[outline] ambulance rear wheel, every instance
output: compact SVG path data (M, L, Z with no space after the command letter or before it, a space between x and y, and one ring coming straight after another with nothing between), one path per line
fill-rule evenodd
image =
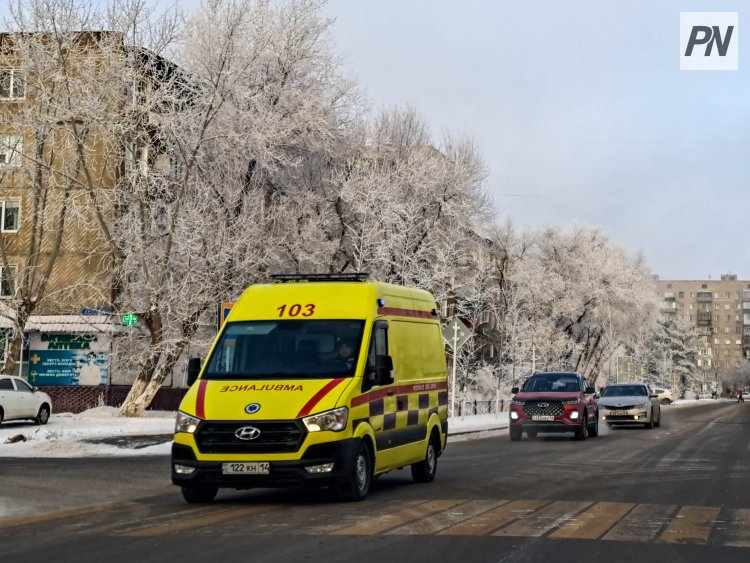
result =
M218 491L218 487L192 487L182 486L182 494L185 500L189 503L209 503L213 501Z
M358 501L362 500L367 496L371 484L373 471L372 460L369 449L364 441L360 441L359 447L350 471L349 481L338 489L338 495L341 500L348 501Z
M412 476L414 481L420 483L432 482L435 478L437 467L438 447L435 435L433 433L428 443L424 460L411 465Z

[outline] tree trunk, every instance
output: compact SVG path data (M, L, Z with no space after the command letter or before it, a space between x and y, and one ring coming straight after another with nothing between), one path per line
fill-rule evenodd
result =
M5 362L2 371L3 375L13 375L20 360L23 348L23 342L24 330L29 317L34 307L34 303L29 303L24 300L20 304L16 311L15 328L15 333L6 351L5 358Z
M140 406L140 398L153 378L163 353L163 326L158 308L141 317L151 336L147 358L142 366L138 376L129 391L120 409L119 416L134 417L139 417L148 405Z
M185 348L191 340L197 329L197 321L205 308L191 314L189 318L182 323L182 336L158 366L154 366L151 377L147 380L138 379L131 389L120 411L121 416L139 417L151 403L155 395L161 387L167 376L171 372Z

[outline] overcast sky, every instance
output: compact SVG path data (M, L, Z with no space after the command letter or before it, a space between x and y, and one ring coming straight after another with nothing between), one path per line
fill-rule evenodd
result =
M500 213L511 218L517 226L593 224L630 249L644 252L653 271L665 279L716 278L728 272L750 279L750 200L748 144L750 137L750 8L737 1L531 0L330 0L326 10L335 21L334 35L347 72L358 79L375 109L402 103L414 105L427 120L437 138L447 131L475 139L491 171L487 184ZM739 11L739 72L679 71L679 11Z
M437 139L447 132L474 139L490 170L487 186L502 217L510 217L519 228L548 225L594 225L631 250L644 253L653 271L663 279L703 279L731 272L750 279L750 147L750 4L734 0L329 0L326 11L335 22L333 33L346 73L357 79L375 110L399 104L413 105L426 119ZM679 12L739 11L739 71L679 71ZM178 0L187 9L200 0ZM172 2L153 0L162 7Z

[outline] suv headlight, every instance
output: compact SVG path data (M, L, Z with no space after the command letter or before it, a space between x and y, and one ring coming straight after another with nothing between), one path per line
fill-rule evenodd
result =
M340 431L345 429L347 425L348 415L348 407L342 407L306 417L301 419L309 432L328 431Z
M573 399L564 400L563 399L562 404L567 405L578 405L580 402L581 401L577 398Z
M194 433L198 425L202 421L199 418L192 416L180 411L178 411L176 419L175 428L175 432L178 433L179 432Z
M514 405L518 405L520 406L525 404L525 400L521 399L515 399L515 398L511 400L511 404Z

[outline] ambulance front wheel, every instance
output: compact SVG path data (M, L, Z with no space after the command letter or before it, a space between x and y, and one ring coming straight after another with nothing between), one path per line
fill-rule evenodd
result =
M216 496L218 491L218 487L196 487L182 486L182 492L183 498L189 503L209 503L213 501Z
M359 445L350 470L350 474L346 484L342 485L338 490L339 499L346 501L359 501L363 499L367 496L371 484L373 471L372 458L370 451L367 445L364 441L360 441Z
M411 465L412 476L414 481L420 483L424 483L433 481L435 477L437 468L438 446L436 435L433 432L428 443L424 460Z

